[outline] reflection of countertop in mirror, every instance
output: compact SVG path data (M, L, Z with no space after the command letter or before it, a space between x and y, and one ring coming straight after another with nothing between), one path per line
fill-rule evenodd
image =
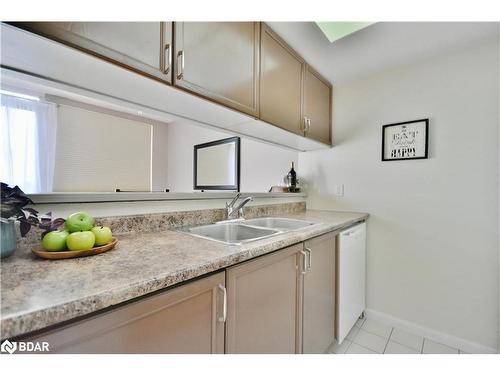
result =
M333 230L339 230L367 218L368 214L360 213L308 210L279 216L310 221L316 224L301 229L287 232L265 239L238 246L233 246L198 238L171 230L149 233L134 233L119 235L119 243L113 251L91 257L54 261L38 259L31 253L29 248L19 248L13 256L1 261L1 338L15 337L109 307L182 282L291 245Z

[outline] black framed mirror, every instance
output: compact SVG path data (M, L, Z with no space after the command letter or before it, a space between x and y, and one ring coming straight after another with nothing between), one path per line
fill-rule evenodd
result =
M194 146L194 190L231 190L240 191L240 137L232 137L200 144Z

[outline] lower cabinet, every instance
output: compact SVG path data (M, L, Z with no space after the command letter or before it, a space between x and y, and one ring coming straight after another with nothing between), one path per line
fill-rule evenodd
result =
M335 330L335 236L332 232L326 234L309 240L304 243L304 249L306 257L306 270L303 276L303 286L302 353L324 353L334 341Z
M228 314L226 324L226 353L300 353L299 332L300 321L299 294L299 259L303 244L298 244L248 262L229 268L226 272L228 300Z
M224 353L224 271L213 275L123 306L54 331L48 334L32 338L33 340L49 342L51 353Z
M37 336L30 337L29 340L48 341L52 353L312 353L324 353L335 339L335 233L331 232L231 267L226 270L138 300Z
M245 263L229 268L226 275L228 298L228 313L226 325L226 353L325 353L334 340L335 332L335 236L332 232Z

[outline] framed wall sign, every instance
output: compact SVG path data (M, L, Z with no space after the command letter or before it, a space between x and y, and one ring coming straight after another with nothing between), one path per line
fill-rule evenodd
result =
M402 160L413 159L424 159L428 158L428 129L429 119L421 119L412 121L384 125L382 128L382 161Z

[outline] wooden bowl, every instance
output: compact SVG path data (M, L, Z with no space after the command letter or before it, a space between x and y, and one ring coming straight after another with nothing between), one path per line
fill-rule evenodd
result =
M64 251L47 251L41 246L32 249L33 253L42 258L54 260L61 259L66 259L80 257L96 255L113 249L116 245L118 241L114 236L111 242L105 245L101 246L95 247L89 250L71 251L70 250Z

